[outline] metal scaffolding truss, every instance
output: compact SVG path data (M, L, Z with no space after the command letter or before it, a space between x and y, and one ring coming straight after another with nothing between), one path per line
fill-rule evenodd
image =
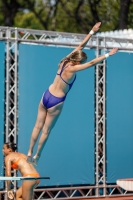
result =
M86 198L96 198L101 197L101 195L96 193L97 186L95 185L91 186L86 186L74 187L56 188L51 188L35 189L35 199L39 199L37 200L44 199L62 199L60 200L67 199L74 199L81 198L79 199ZM106 195L104 196L126 196L124 195L129 196L132 194L122 191L122 189L117 186L111 185L107 185L109 186L105 186L104 188L106 192ZM98 189L102 191L103 187L102 185L100 186L99 184Z
M84 39L85 35L83 34L67 33L50 31L46 31L29 29L16 28L6 27L0 27L0 40L4 40L9 41L14 43L15 41L20 42L32 43L53 45L57 45L73 47L77 46L82 39ZM93 36L90 40L87 45L87 47L93 48L97 48L97 44L99 49L109 49L113 47L117 47L120 49L118 50L131 51L133 50L133 41L132 39L118 38L98 36ZM97 38L102 41L99 44L98 46L97 42Z
M4 40L6 44L6 57L5 66L6 70L5 84L6 88L5 95L5 142L9 141L13 139L17 143L18 121L18 58L19 54L18 49L18 43L25 43L43 45L63 46L70 47L75 47L84 39L85 35L81 34L67 33L47 31L16 28L0 27L0 40ZM98 197L132 195L115 185L110 185L106 184L106 168L105 133L106 118L105 109L106 97L105 88L106 62L107 61L103 61L103 63L97 64L95 68L95 185L83 186L63 187L59 187L35 189L35 199L66 199L85 198ZM97 57L113 47L118 47L119 50L133 52L133 40L129 39L116 38L93 36L87 44L86 48L95 48L97 55ZM5 192L3 190L3 195ZM15 185L16 188L16 182Z
M8 39L6 42L6 122L5 126L6 130L5 138L6 142L10 140L13 137L15 143L16 143L17 129L17 117L18 119L17 112L17 87L17 80L18 74L17 70L18 62L17 64L18 50L18 45L17 41L14 41L12 44ZM10 34L9 32L9 36L10 38Z

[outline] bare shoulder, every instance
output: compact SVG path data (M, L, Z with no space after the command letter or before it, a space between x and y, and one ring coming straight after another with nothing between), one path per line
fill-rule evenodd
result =
M61 72L64 73L64 74L68 72L69 72L73 71L71 70L73 67L72 63L70 61L64 60L60 65L58 69L59 72L63 71Z
M23 158L26 159L27 157L25 154L18 152L18 156Z
M4 162L7 162L11 160L12 160L12 158L11 154L9 155L7 155L4 160L6 161Z
M19 152L12 152L10 155L12 159L15 159L22 158L26 159L28 157L24 154Z
M94 65L94 63L95 62L92 61L88 62L81 64L74 65L73 68L70 69L72 73L73 71L73 73L84 70Z

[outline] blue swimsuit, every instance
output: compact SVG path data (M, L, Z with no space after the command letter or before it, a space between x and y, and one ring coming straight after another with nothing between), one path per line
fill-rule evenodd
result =
M57 97L51 94L48 88L44 94L43 93L42 102L43 104L47 109L52 107L64 101L65 101L66 96L67 94L63 97ZM62 66L62 68L59 74L57 72L57 76L58 74L62 80L69 86L69 89L67 93L69 92L76 78L76 74L74 80L70 84L65 81L62 77L62 75L61 77L63 70L64 72L64 68L65 70L69 65L67 67L63 66L65 65L65 61Z

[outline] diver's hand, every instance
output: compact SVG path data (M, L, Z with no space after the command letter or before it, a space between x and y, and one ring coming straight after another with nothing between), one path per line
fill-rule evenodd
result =
M14 197L13 191L12 190L8 190L7 192L8 196L8 198L13 199Z
M114 54L118 51L118 48L114 48L108 53L110 57L111 56Z
M101 23L102 22L98 22L93 26L92 31L95 33L96 32L100 29Z

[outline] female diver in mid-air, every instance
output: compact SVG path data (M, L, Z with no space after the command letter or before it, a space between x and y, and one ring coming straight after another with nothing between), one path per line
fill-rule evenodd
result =
M36 122L33 130L31 135L30 144L27 156L28 156L27 161L27 162L31 162L35 164L37 164L46 141L59 116L61 113L66 97L74 82L76 78L76 72L87 69L88 68L94 65L103 60L109 56L111 56L116 53L118 49L117 48L113 48L109 53L96 58L89 62L85 62L87 61L87 55L82 50L85 46L93 34L99 30L101 23L102 22L99 22L95 24L90 32L80 44L77 48L74 49L71 53L61 60L57 73L53 82L46 91L45 91L39 104L38 110L38 114ZM37 151L34 157L32 158L33 149L38 137L41 130L42 130L42 134L39 141Z
M32 164L28 163L27 164L26 158L27 160L27 156L21 153L17 152L15 152L16 148L16 144L9 142L7 143L5 143L3 147L3 151L5 158L5 164L6 170L5 168L5 173L7 177L11 177L11 169L19 170L23 178L24 177L40 177L39 173L36 170ZM27 180L29 181L23 180L22 186L16 191L16 200L32 200L33 198L33 191L35 187L39 184L40 180ZM10 199L14 199L14 195L11 189L11 181L8 180L7 183L7 192L8 196Z

